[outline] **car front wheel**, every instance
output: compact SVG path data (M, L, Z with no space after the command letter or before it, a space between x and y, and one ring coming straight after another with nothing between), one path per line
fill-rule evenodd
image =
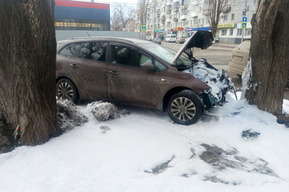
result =
M68 79L61 79L57 82L56 87L56 93L58 98L61 99L67 99L72 101L76 104L78 101L78 93L76 87L72 81Z
M171 119L176 123L184 125L190 125L197 122L201 117L203 112L203 106L202 101L198 95L192 91L188 90L184 90L172 96L169 101L167 108L168 114Z

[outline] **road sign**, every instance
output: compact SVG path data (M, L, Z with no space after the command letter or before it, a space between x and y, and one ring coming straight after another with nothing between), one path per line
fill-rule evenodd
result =
M242 22L241 24L241 28L245 29L246 27L247 29L247 22Z
M242 20L242 22L247 22L247 17L243 17Z
M141 32L146 32L147 30L147 26L145 25L141 25Z

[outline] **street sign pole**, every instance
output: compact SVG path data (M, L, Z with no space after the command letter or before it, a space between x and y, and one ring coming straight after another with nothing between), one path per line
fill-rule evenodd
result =
M247 28L247 17L245 17L246 14L245 12L245 15L243 15L241 26L242 30L242 34L241 43L243 42L245 33L245 28Z
M243 27L242 32L241 44L244 40L244 37L245 29Z

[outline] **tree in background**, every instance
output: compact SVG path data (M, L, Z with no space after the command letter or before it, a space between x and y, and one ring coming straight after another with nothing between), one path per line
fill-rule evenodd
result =
M56 52L56 45L54 23L53 0L0 0L0 17L1 21L0 32L0 122L0 128L2 132L9 133L19 125L20 140L23 145L34 145L43 143L53 136L59 134L60 130L57 125L55 88Z
M203 12L208 18L208 23L209 21L211 31L215 39L216 36L217 28L217 27L219 23L219 20L221 12L226 8L228 1L229 0L204 0L204 8Z
M250 88L245 97L249 100L249 103L257 105L259 109L270 112L275 115L280 119L284 119L282 112L282 104L289 71L289 28L289 1L285 0L274 1L270 0L260 0L256 15L252 18L252 33L250 54L252 63L252 78L250 84Z
M118 5L114 7L113 15L111 18L111 25L112 31L120 31L127 30L128 32L128 25L129 21L133 20L134 12L135 11L132 7L123 5Z
M140 26L142 25L146 25L147 14L147 10L148 6L150 0L139 0L138 5L139 12Z

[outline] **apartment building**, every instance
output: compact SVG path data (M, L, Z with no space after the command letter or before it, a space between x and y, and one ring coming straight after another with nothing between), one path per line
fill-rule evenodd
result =
M243 38L251 38L252 27L251 22L253 16L256 12L257 7L258 3L258 0L230 0L227 9L228 7L227 11L223 11L220 16L220 19L218 27L217 37L218 37L220 42L227 43L239 43L241 42ZM244 30L241 26L243 16L247 18L247 26Z
M190 35L190 31L203 30L210 30L209 18L208 17L210 4L211 0L153 0L148 6L145 14L147 30L146 35L148 40L158 36L162 37L170 33L177 34L178 37ZM220 17L216 39L221 42L228 43L240 43L243 38L249 38L251 35L251 22L252 16L256 11L258 0L227 0L226 5L221 14ZM135 30L140 32L140 12L139 10L135 12ZM247 16L247 28L243 30L241 26L243 16Z

